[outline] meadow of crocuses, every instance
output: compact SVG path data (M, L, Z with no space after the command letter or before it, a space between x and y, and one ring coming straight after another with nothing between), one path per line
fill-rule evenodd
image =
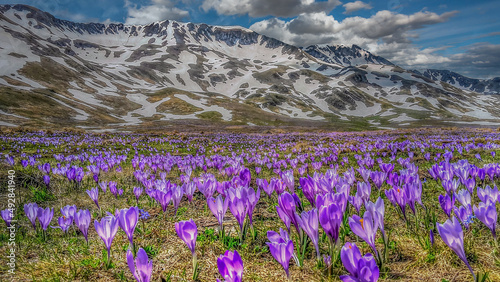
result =
M417 130L346 133L268 133L264 134L224 133L107 133L5 131L0 136L1 201L0 278L7 281L285 281L500 281L500 256L496 232L500 195L496 183L500 178L500 133L492 130L466 129L427 129ZM15 253L15 273L10 271L8 255L12 247Z

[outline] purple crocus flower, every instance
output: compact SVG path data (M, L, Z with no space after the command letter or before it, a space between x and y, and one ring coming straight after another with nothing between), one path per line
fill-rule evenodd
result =
M196 241L198 230L197 232L197 227L193 219L191 219L187 221L182 221L175 223L175 228L178 235L187 245L194 257L196 255L195 251Z
M94 188L89 190L86 190L87 193L91 199L92 199L99 209L100 209L98 202L99 191L97 187Z
M5 222L8 228L9 227L11 226L11 222L13 217L13 215L9 209L5 209L0 212L2 218Z
M169 203L171 201L172 195L172 190L166 191L160 190L156 190L155 197L155 198L159 203L161 206L164 213L165 213Z
M66 233L69 228L72 224L73 219L69 217L63 216L62 216L58 218L58 222L59 226L50 226L53 228L58 228L62 230L62 231Z
M454 207L454 213L467 230L473 221L474 216L473 213L471 205L466 205L468 206L462 206L458 208L456 207Z
M75 172L75 181L79 183L82 181L85 174L83 169L81 168L77 168Z
M254 191L253 188L249 187L247 189L246 187L247 203L247 212L250 226L253 226L253 212L260 198L260 189L257 189L257 192Z
M451 212L454 206L455 202L455 196L450 197L449 194L444 195L446 196L440 195L439 196L439 202L441 207L447 216L449 217L451 216Z
M291 221L290 219L285 213L279 206L276 206L277 211L278 215L283 222L287 228L288 232L290 232Z
M44 175L43 178L44 184L47 186L45 187L49 187L50 183L51 180L49 175Z
M421 204L420 205L424 206L421 200L422 188L422 186L420 180L414 180L414 182L406 183L404 186L405 195L406 199L406 202L410 207L413 213L415 214L415 203L417 202Z
M488 184L485 189L479 188L477 190L477 195L479 199L483 202L487 204L491 203L495 203L500 195L499 191L497 187L491 188Z
M371 212L366 211L361 219L358 215L354 215L349 218L349 225L352 231L366 242L370 246L371 246L375 254L377 254L375 243L375 239L377 228L376 222L375 222Z
M473 193L476 183L475 178L470 178L464 181L466 182L464 184L467 190L471 193Z
M185 242L192 253L193 257L193 280L196 280L198 273L198 267L197 258L195 250L197 236L198 230L197 232L197 227L192 218L188 221L181 221L176 223L175 226L176 231L179 237Z
M244 187L248 187L249 184L251 180L251 173L249 169L247 168L245 168L241 170L239 174L239 178L241 179L242 185Z
M384 228L384 221L385 207L383 199L380 196L375 203L369 202L368 201L365 205L367 211L370 212L374 220L375 224L380 230L385 240L386 238Z
M239 225L240 229L240 234L242 237L243 230L243 226L244 222L247 212L247 206L244 200L235 196L231 201L230 199L229 208L230 210L233 215L236 219Z
M46 163L38 167L39 169L40 170L45 173L48 174L51 172L51 165L50 163Z
M54 211L53 207L52 209L51 209L47 207L46 209L40 208L38 208L38 219L43 230L47 230L48 227L53 217Z
M125 232L130 243L133 247L133 235L138 222L139 216L139 211L138 207L132 207L128 209L122 209L117 212L117 215L118 223L121 229Z
M288 189L291 193L294 193L294 179L293 170L289 170L287 171L286 171L281 174L281 178L283 181L283 182Z
M137 257L134 259L132 251L127 250L127 262L129 269L133 275L137 282L148 282L151 280L153 263L149 259L145 250L140 248L137 253Z
M335 203L331 203L327 206L320 206L319 211L319 221L325 232L330 239L332 246L336 244L339 236L340 226L342 222L343 216L343 211L339 204Z
M73 167L69 168L66 172L66 177L67 177L69 181L75 181L76 175L76 169Z
M362 198L359 197L357 193L355 196L348 196L348 200L355 208L358 213L359 213L360 209L363 204L363 202Z
M79 210L75 215L74 220L76 225L82 233L84 236L88 244L88 230L90 225L91 219L91 215L89 210Z
M225 282L241 282L243 277L243 262L239 254L236 250L233 252L227 250L224 255L221 255L217 260L217 264L220 275L222 276ZM218 278L217 280L219 282L221 281Z
M286 186L282 180L278 178L272 178L269 185L273 187L275 192L279 195L281 195L284 191L285 193Z
M181 201L184 194L184 189L183 191L182 186L174 186L172 189L172 202L174 206L175 214L176 215Z
M381 170L387 174L393 171L394 167L394 164L379 163L379 166Z
M316 198L316 206L318 209L323 206L328 206L332 203L336 203L340 208L343 214L345 212L347 205L347 196L343 193L328 193L324 195L318 195Z
M11 166L14 166L15 162L14 157L9 155L5 155L5 159L7 163Z
M60 209L62 215L66 217L67 218L71 219L71 224L73 220L76 212L77 210L76 205L68 205Z
M341 249L341 260L344 266L348 271L352 275L341 275L340 279L345 282L374 282L378 280L379 276L379 270L374 258L372 254L368 253L362 257L359 249L355 243L351 243L347 242Z
M99 181L99 177L100 169L98 166L94 165L90 165L87 167L89 171L93 174L93 178L96 183L100 182Z
M30 221L34 229L36 230L36 222L38 215L38 205L35 203L29 203L24 205L24 210L26 215Z
M437 223L437 228L438 232L443 240L457 255L466 265L469 269L475 279L476 278L474 272L468 262L466 256L464 249L464 244L463 231L458 220L454 217L450 218L443 224Z
M268 240L272 243L285 243L291 240L289 235L286 231L281 228L280 227L279 233L272 230L270 230L267 232L267 236Z
M184 192L190 203L192 202L194 193L195 193L197 187L195 182L190 182L182 185Z
M290 193L286 192L285 192L281 194L280 195L278 199L278 203L283 212L289 217L291 221L294 225L296 229L298 234L300 234L300 225L298 219L300 219L300 217L296 216L296 203L295 199Z
M99 182L99 185L103 193L105 193L107 189L108 183L106 181L103 181Z
M108 256L108 265L110 261L110 250L112 242L118 230L118 219L111 215L112 216L107 216L101 219L101 223L96 220L94 222L94 226L97 233L100 237L104 243L107 250Z
M217 182L213 176L214 175L207 175L207 177L206 178L198 179L198 190L206 197L204 198L208 198L212 196L216 189L216 184Z
M317 183L316 182L312 177L309 176L305 178L300 178L299 181L303 193L306 198L311 204L314 208L315 204L315 198L318 191Z
M313 209L313 210L306 212L307 211L302 212L301 217L302 215L302 227L311 240L313 244L315 247L317 253L317 257L318 261L320 258L319 245L318 247L319 237L319 228L318 213L317 209Z
M143 188L141 187L134 187L133 190L133 192L135 196L137 201L139 201L139 199L141 195L143 192Z
M467 190L461 189L463 190L459 190L455 195L456 200L457 200L464 206L471 205L471 195L469 191Z
M442 181L442 185L447 194L451 193L453 192L452 187L452 182L451 180L447 180L443 179Z
M332 264L331 256L329 255L325 255L324 253L323 258L323 262L327 268L330 268Z
M365 182L368 182L370 178L371 170L367 169L363 167L360 167L356 170L358 171Z
M386 196L396 209L399 206L404 217L406 220L406 215L405 211L407 200L405 190L398 187L393 187L393 188L389 190L385 190L385 192Z
M218 221L220 228L221 232L223 228L223 221L229 205L229 199L223 199L222 195L218 195L215 199L211 197L207 199L207 204L209 208L215 217Z
M292 240L284 241L282 238L278 241L273 240L275 232L268 231L268 238L271 242L266 243L269 247L271 253L274 258L281 264L285 271L289 278L289 262L293 255L294 249Z
M380 189L387 176L387 174L383 172L379 171L372 171L370 174L370 176L373 182L378 189Z
M258 176L260 174L262 169L260 168L262 167L255 167L255 171Z
M363 200L363 203L365 203L370 200L371 189L371 185L369 183L365 182L358 182L357 185L357 190L356 195Z
M298 167L298 172L300 175L304 175L304 172L305 174L307 168L307 164L305 164L305 165L299 168Z
M113 181L111 181L108 183L110 192L116 197L114 198L117 198L119 193L119 189L118 191L116 184L117 186L117 183ZM123 189L122 192L123 194Z
M274 191L274 187L270 185L266 179L256 179L257 186L265 192L268 195L269 199Z
M487 204L480 202L478 206L474 206L474 213L477 218L482 222L490 229L495 240L496 240L496 227L498 215L496 210L495 203L491 203Z

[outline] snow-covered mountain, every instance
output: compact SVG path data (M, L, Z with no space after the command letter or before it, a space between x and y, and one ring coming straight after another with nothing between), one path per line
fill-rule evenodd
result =
M500 96L493 96L464 91L445 82L437 82L424 76L403 69L358 47L309 47L304 50L240 27L211 26L204 24L183 23L167 20L146 25L129 26L121 24L81 24L58 19L47 13L25 5L3 5L0 9L0 125L62 126L66 125L87 128L113 128L121 125L130 128L158 127L172 124L193 125L216 124L239 125L293 125L328 126L357 129L403 126L449 125L462 123L488 125L495 124L500 115Z
M428 69L422 72L414 70L415 73L419 74L436 81L442 81L461 89L465 90L470 91L487 94L500 94L500 76L489 80L470 78L462 75L451 71L445 70Z
M303 50L312 56L321 60L328 63L336 64L344 66L356 66L366 64L395 65L386 59L379 56L374 55L367 51L356 45L353 45L350 47L342 45L330 46L332 45L312 45L305 48Z

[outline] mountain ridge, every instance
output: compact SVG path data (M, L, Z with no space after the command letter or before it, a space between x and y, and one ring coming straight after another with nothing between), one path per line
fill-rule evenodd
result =
M491 79L485 79L471 78L449 70L427 69L422 72L415 70L411 70L420 75L422 75L435 81L442 81L459 88L470 91L487 94L500 94L500 77L496 77Z
M343 45L325 45L321 46L317 45L311 45L302 49L309 54L316 58L320 59L325 62L329 63L333 63L345 66L353 66L360 65L368 63L388 65L396 65L388 60L382 57L375 55L368 51L363 49L354 44L350 47Z
M348 126L358 128L383 128L431 124L472 123L487 125L498 118L499 99L464 90L444 82L432 80L424 75L405 70L380 57L358 47L333 47L326 50L319 46L305 50L243 28L210 26L206 24L183 23L167 20L139 26L129 26L121 24L80 24L58 19L47 13L25 5L0 5L0 58L2 66L0 72L0 125L41 125L62 123L87 128L111 127L119 125L136 126L153 126L177 123L212 123L258 125L310 124ZM61 113L48 112L44 116L42 110L49 107L60 109ZM328 58L315 57L313 50L319 50ZM40 103L27 100L28 95Z

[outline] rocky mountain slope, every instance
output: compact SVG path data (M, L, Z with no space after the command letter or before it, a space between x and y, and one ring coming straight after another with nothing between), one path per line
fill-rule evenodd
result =
M403 69L358 47L325 47L311 46L304 50L240 27L228 27L176 22L167 20L143 26L129 26L118 24L75 23L58 19L47 13L25 5L0 5L0 117L0 125L63 126L75 126L88 129L125 127L129 128L200 124L253 125L289 125L328 126L353 129L459 124L496 125L500 114L500 96L477 93Z
M461 89L486 94L500 94L500 77L495 78L486 80L482 79L476 79L467 77L452 71L446 70L428 69L422 72L417 71L413 71L421 76L422 75L435 81L442 81Z
M321 45L312 45L305 48L304 47L304 51L312 56L321 60L324 62L341 65L346 67L349 66L354 66L366 64L394 65L393 63L379 56L374 55L367 51L356 45L353 45L350 47L342 45L333 46L327 45L319 46Z

